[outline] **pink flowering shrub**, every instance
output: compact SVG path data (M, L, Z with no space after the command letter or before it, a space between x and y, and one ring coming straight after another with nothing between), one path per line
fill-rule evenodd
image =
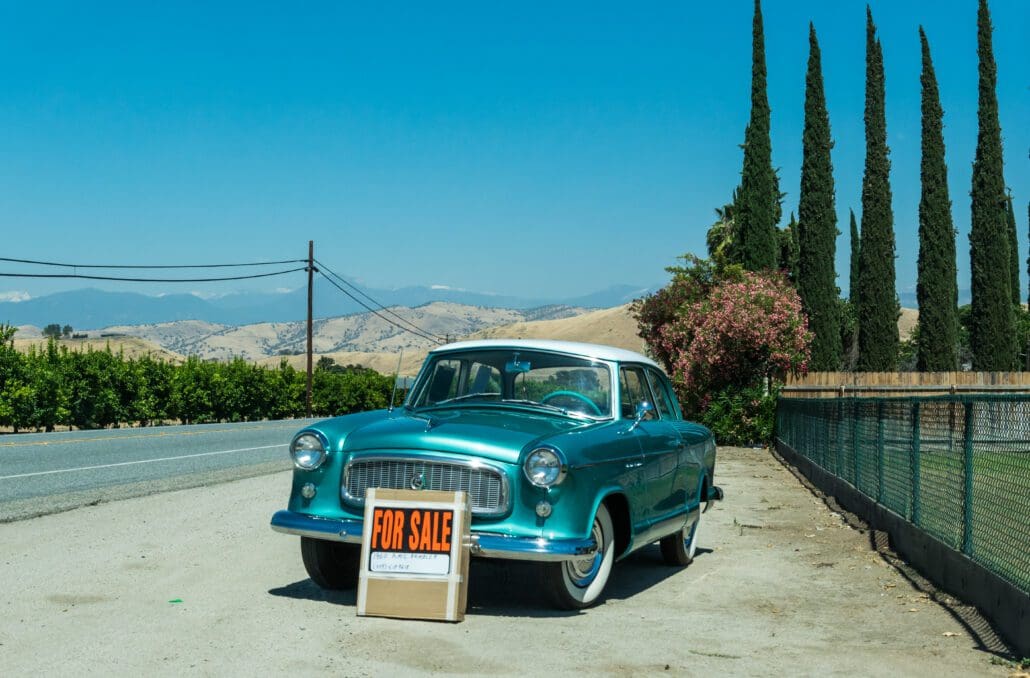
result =
M786 374L807 372L811 337L798 295L782 273L752 273L738 270L725 271L708 285L689 285L691 294L659 294L639 302L635 309L643 337L652 351L665 365L677 386L682 404L691 415L706 421L706 414L718 418L725 442L749 442L748 437L771 429L770 396L763 396L765 378L772 378L773 391ZM668 307L677 296L685 301L673 310ZM665 289L684 285L682 275ZM730 429L739 424L736 435Z
M741 281L728 281L714 287L707 297L682 309L680 317L661 329L659 342L665 350L676 355L672 365L674 377L688 392L731 385L750 386L768 376L782 377L788 372L806 372L811 337L798 295L782 275L746 273Z

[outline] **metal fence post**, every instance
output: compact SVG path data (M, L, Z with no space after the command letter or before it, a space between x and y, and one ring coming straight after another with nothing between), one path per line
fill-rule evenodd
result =
M920 436L920 401L912 403L912 432L910 452L911 487L911 519L914 525L920 526L921 500L921 494L920 445L921 441Z
M973 470L973 430L974 416L973 403L968 401L963 404L965 409L964 424L964 451L963 476L964 480L963 499L963 531L962 552L971 557L973 548L972 529L973 505L973 484L972 480Z
M877 447L876 452L877 474L877 488L876 495L878 503L883 504L884 468L885 442L884 444L884 415L885 403L882 399L878 401L877 410Z
M859 459L860 450L859 427L860 404L856 401L852 401L852 460L853 474L852 481L855 488L860 490L859 472L860 468Z
M837 438L835 448L834 474L840 476L844 467L842 462L844 442L844 436L842 430L844 427L844 411L843 402L838 398L836 403L837 415Z

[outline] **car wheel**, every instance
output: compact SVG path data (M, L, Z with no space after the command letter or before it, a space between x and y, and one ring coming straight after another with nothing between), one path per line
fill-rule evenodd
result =
M308 575L315 584L324 589L338 590L356 587L360 562L360 547L356 545L328 541L301 536L301 550L303 562Z
M592 535L598 546L597 551L591 556L581 559L549 564L545 566L547 588L555 605L562 609L581 609L593 605L600 599L609 578L614 559L614 532L612 520L606 506L601 503L596 513L592 529Z
M675 533L661 539L660 544L661 552L664 560L668 565L679 566L687 566L693 561L697 549L698 539L703 511L700 506L696 521L691 526L686 526Z

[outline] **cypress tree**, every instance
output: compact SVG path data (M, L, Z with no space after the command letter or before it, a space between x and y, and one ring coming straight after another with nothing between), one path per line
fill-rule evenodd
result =
M919 335L917 367L920 371L955 371L958 367L957 277L955 237L947 179L943 133L943 111L940 103L938 86L926 36L921 26L919 32L922 50L922 135L921 196L919 206L919 249L917 294L919 310Z
M791 283L797 284L799 273L799 248L798 223L793 213L791 213L789 222L786 228L777 232L779 243L779 268L787 273Z
M778 261L778 248L776 228L780 213L778 182L771 160L770 113L766 89L766 64L764 52L764 36L760 0L755 0L753 27L753 39L751 117L745 133L743 171L735 213L738 230L741 262L745 269L752 271L776 268Z
M1010 265L1010 286L1014 306L1021 306L1021 301L1020 290L1021 286L1020 281L1018 245L1018 239L1016 227L1016 223L1011 192L1007 196L1007 228L1009 239Z
M853 303L857 302L858 294L861 243L860 234L856 219L853 210L849 209L850 217L850 262L849 285L849 300Z
M1008 232L1001 135L996 96L996 66L993 56L990 15L985 0L980 0L977 19L979 68L978 137L972 176L972 212L970 238L972 304L970 314L970 340L974 369L985 371L1002 371L1014 368L1017 357L1010 271L1011 262Z
M886 134L884 99L885 84L882 51L870 10L867 5L866 94L865 109L866 153L862 192L862 210L859 289L857 308L859 353L856 369L860 371L896 371L899 339L897 323L897 299L895 289L895 248L889 177L890 165Z
M798 291L814 337L811 349L811 369L818 371L834 371L840 368L842 350L838 298L834 265L837 235L834 187L831 158L832 141L821 72L821 55L814 26L810 23L809 43L810 49L806 79L805 110L803 132L803 151L799 205L799 264Z

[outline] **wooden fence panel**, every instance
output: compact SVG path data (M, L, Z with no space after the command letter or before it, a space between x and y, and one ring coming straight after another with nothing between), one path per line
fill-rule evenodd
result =
M797 398L822 398L838 396L911 396L938 395L950 393L1021 393L1030 392L1030 372L813 372L800 377L789 376L781 393L782 397Z

